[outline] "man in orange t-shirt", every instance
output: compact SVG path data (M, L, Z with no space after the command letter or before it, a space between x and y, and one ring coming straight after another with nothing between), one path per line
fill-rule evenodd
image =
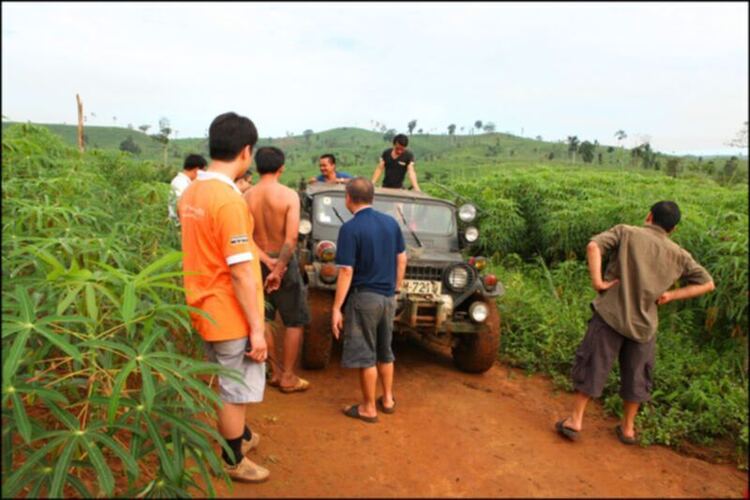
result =
M206 171L201 171L179 199L178 208L182 229L183 266L187 304L208 314L210 319L201 314L191 313L192 323L203 339L209 360L238 373L242 382L219 375L219 388L222 405L218 410L218 429L233 454L223 451L226 471L232 479L245 482L261 482L269 476L269 471L246 458L245 453L257 445L260 437L246 426L245 405L262 401L265 385L265 363L267 348L264 336L264 301L260 268L260 254L253 241L253 224L235 181L247 171L252 162L253 150L258 138L257 129L249 119L230 112L216 117L209 128L209 145L211 161Z

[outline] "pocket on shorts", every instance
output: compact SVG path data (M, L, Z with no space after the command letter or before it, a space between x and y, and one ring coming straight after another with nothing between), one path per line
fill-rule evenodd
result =
M368 312L375 312L381 310L383 306L379 298L378 294L365 292L364 293L360 292L354 296L353 306L357 311Z

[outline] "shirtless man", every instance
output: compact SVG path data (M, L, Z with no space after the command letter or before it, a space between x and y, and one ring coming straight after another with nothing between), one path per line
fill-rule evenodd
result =
M306 291L294 252L297 244L300 215L300 202L296 192L280 183L279 178L284 170L285 157L283 152L275 147L258 148L255 161L260 180L243 194L255 223L253 238L257 246L265 255L261 254L263 276L266 298L265 319L269 327L278 309L285 327L282 363L273 362L273 377L268 383L286 393L305 391L310 383L294 374L294 368L300 348L304 326L310 322ZM275 354L272 331L267 327L266 336L269 352Z

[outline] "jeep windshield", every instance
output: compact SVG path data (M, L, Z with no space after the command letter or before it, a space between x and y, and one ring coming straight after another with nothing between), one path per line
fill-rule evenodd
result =
M455 234L456 229L453 211L449 206L443 204L420 201L376 197L373 204L373 208L381 212L391 215L396 220L403 231L411 230L419 234L449 236ZM314 222L326 226L340 226L345 222L352 218L352 214L346 209L344 196L320 195L314 198L313 206ZM404 220L409 224L409 228L405 225Z

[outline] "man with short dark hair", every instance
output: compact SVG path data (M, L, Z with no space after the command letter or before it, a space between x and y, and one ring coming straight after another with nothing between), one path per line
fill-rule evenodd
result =
M170 184L171 188L168 204L168 210L170 219L178 226L180 224L176 209L177 202L184 191L196 177L199 169L205 169L207 162L203 156L196 154L190 154L185 158L183 166L183 171L178 173L172 180Z
M258 138L256 126L247 118L230 112L217 116L209 127L209 142L211 162L206 171L200 171L179 200L178 211L182 225L183 270L187 305L199 309L207 315L190 312L192 323L203 339L208 359L222 367L236 371L241 381L222 375L218 376L219 394L223 404L218 408L218 430L232 453L222 452L225 470L232 479L244 482L261 482L269 477L269 471L243 456L258 444L259 436L246 426L246 403L257 403L263 400L267 349L264 336L263 295L258 250L252 239L253 224L235 181L246 172L252 162L252 153Z
M396 305L395 294L399 293L405 272L407 260L404 241L399 225L393 217L372 209L374 187L370 181L361 177L355 177L346 186L345 206L354 216L340 227L335 261L339 269L332 316L332 331L337 340L343 327L342 367L359 369L360 384L363 394L363 403L350 406L344 410L346 416L359 419L368 423L377 422L377 408L388 414L395 412L395 402L392 389L395 359L391 349L393 322ZM379 375L383 394L376 402L375 397ZM342 308L346 300L345 312L342 316Z
M253 175L251 170L246 171L240 178L238 178L236 182L237 186L242 194L252 187L253 183L252 179Z
M272 332L270 326L278 310L285 327L282 362L275 362L272 377L268 384L285 393L302 392L309 388L309 382L295 374L294 370L301 344L304 327L310 320L307 302L306 289L295 254L299 229L300 211L300 201L296 192L280 183L279 179L284 171L285 156L281 150L275 147L262 147L256 152L256 167L261 179L244 194L248 209L255 221L253 237L260 250L266 254L262 256L264 284L267 292L266 299L265 318L269 327L266 336L273 363L276 359Z
M643 226L637 227L621 224L593 237L587 247L588 264L593 288L599 293L591 305L593 312L585 337L577 350L572 377L576 393L571 416L557 422L556 429L561 435L575 441L581 431L584 411L589 400L600 396L615 359L619 358L621 382L620 394L623 400L623 414L621 424L615 428L618 439L625 444L635 444L637 440L634 427L634 422L640 403L650 400L655 354L655 340L658 324L658 306L674 301L696 297L714 290L714 283L708 272L687 252L669 238L681 217L678 205L670 201L661 201L652 206ZM609 263L602 280L602 254L611 253ZM686 285L680 288L670 289L678 279Z
M381 156L380 161L373 174L372 179L373 184L375 184L384 170L386 173L381 187L402 189L405 176L408 173L412 188L416 191L420 191L418 183L414 164L415 160L413 153L407 149L408 143L408 137L404 134L397 134L393 140L393 147L385 150Z
M347 183L352 177L351 175L345 172L336 171L336 160L334 154L326 153L328 154L321 155L319 159L319 166L321 174L316 177L311 177L308 182L311 183L319 182L334 183Z

